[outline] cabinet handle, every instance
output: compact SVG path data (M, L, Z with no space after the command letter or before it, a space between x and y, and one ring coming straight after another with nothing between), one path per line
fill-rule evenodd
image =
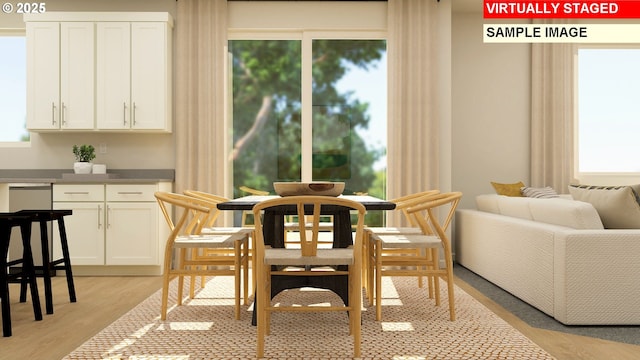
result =
M142 195L143 193L144 192L138 191L128 191L130 192L124 191L120 191L122 192L117 192L117 194L122 195Z
M132 126L136 127L136 104L137 103L133 102L132 120Z
M65 195L87 195L90 193L88 192L64 192Z
M110 226L110 215L111 209L107 204L106 217L106 227L109 228Z
M55 115L56 107L54 102L52 102L52 125L55 125L56 124Z
M100 205L98 205L98 229L101 229L102 227L102 213L101 215L102 210L102 206Z
M123 126L126 126L126 102L123 102Z
M64 126L66 125L65 116L65 111L66 107L63 101L61 104L61 125Z

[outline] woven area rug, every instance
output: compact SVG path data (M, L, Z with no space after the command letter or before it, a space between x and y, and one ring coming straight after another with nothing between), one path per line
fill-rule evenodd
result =
M383 322L375 321L375 308L368 308L363 311L362 330L362 359L552 359L554 358L458 287L454 288L457 320L453 322L449 321L446 286L443 286L442 305L436 307L424 289L418 289L416 279L385 277L383 287ZM186 299L182 306L170 307L166 322L159 319L160 303L160 291L154 294L71 353L65 359L255 359L256 329L250 324L252 307L244 306L241 320L233 320L233 283L230 277L209 278L204 288L200 289L194 299ZM347 314L341 313L274 313L271 322L271 335L266 337L265 357L271 359L352 359L353 343L348 333ZM273 301L283 303L342 303L333 292L314 289L299 289L281 292ZM173 280L169 305L176 303L177 281Z

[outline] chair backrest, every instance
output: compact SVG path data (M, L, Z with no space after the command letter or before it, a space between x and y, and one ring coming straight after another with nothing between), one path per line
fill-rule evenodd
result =
M229 199L224 197L201 191L193 190L185 190L184 193L185 195L201 199L206 200L212 204L216 204L224 202L229 201ZM216 205L210 209L210 211L206 218L202 219L203 224L201 225L204 227L212 227L220 215L222 211L218 209Z
M260 190L251 188L243 185L239 187L239 190L252 195L257 195L264 196L269 195L269 192L267 191Z
M336 197L320 196L289 196L267 200L256 204L253 208L253 212L255 217L256 237L256 249L264 251L264 243L262 221L260 213L268 208L279 206L289 206L290 212L296 215L300 232L300 240L302 256L315 256L317 252L318 242L319 226L321 211L323 206L341 206L357 212L358 218L355 230L354 249L356 256L360 256L359 251L361 251L364 222L364 217L366 210L363 205L355 201ZM305 220L311 220L308 224Z
M171 238L175 239L179 235L192 235L199 234L212 208L216 207L215 203L202 199L186 195L168 192L157 192L154 194L165 219L171 231ZM173 222L171 214L171 209L175 209L177 222Z
M447 192L425 197L423 202L415 205L406 210L414 219L418 224L424 234L433 235L437 235L442 240L448 239L445 233L452 220L459 202L462 196L462 192ZM437 211L443 207L446 209L448 205L447 215L440 221ZM421 216L420 212L426 212L426 216Z
M410 207L419 204L423 202L425 197L427 197L438 194L441 192L438 190L427 190L407 195L397 198L390 200L392 202L396 204L395 209L401 211L409 223L410 226L418 226L413 216L410 215L407 210Z

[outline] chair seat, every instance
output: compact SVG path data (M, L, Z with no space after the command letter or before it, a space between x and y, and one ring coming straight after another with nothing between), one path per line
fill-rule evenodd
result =
M233 248L235 240L242 240L245 235L241 233L235 233L237 234L215 235L198 235L180 236L176 237L174 246L178 248Z
M270 249L265 249L264 263L267 265L303 266L305 265L318 266L350 265L354 263L353 249L317 249L317 256L301 256L301 251L296 249L276 248L272 248Z
M421 228L417 227L365 227L365 231L372 233L383 235L406 234L422 234Z
M207 235L210 234L222 235L231 234L235 234L239 233L244 234L249 234L249 235L253 232L253 228L241 227L206 227L202 229L201 234Z
M436 236L428 235L416 234L380 235L374 234L373 237L380 239L383 249L388 248L430 248L441 247L442 244L440 239Z

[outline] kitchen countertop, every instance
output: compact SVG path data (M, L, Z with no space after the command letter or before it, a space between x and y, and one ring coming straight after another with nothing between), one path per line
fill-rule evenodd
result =
M24 169L6 169L0 170L0 183L40 183L63 184L86 183L144 183L173 182L175 178L175 169L115 169L107 171L107 175L97 174L93 175L91 174L75 176L70 176L65 174L73 174L73 169L42 169L38 170Z

